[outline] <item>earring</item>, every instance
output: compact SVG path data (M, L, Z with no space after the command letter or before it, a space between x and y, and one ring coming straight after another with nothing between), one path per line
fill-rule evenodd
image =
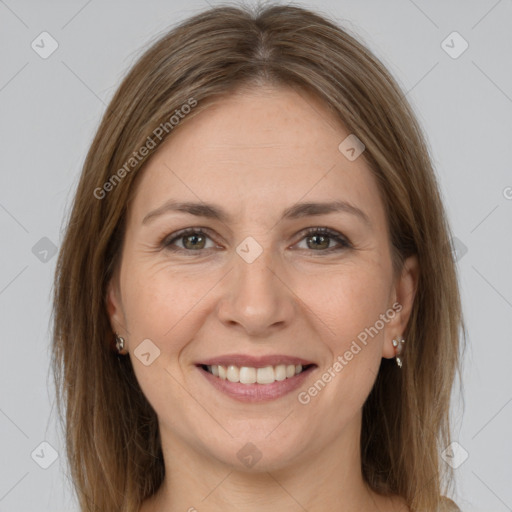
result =
M123 337L119 336L116 332L115 337L115 342L117 351L121 354L123 350L125 345L125 341Z
M405 342L404 338L400 336L399 336L395 339L393 339L392 343L393 345L396 349L396 354L395 358L398 366L402 369L402 359L400 355L402 351L402 347Z

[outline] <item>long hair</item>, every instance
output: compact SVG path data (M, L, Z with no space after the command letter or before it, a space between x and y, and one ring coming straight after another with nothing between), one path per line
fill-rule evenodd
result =
M179 127L231 91L245 85L281 85L300 88L319 97L350 132L365 144L364 158L378 184L390 228L394 269L399 272L406 257L417 254L420 270L417 292L405 334L404 367L400 372L392 360L383 359L375 384L364 406L361 439L362 476L375 492L403 497L413 512L438 511L447 503L443 498L453 483L452 469L440 459L440 453L450 442L450 396L456 373L461 374L461 350L465 333L449 226L424 136L404 93L382 63L356 38L327 17L296 6L273 5L253 8L226 6L211 8L186 20L153 42L128 72L108 106L84 162L57 263L54 284L52 366L56 384L58 409L64 430L70 472L82 512L105 511L137 512L142 502L159 488L165 473L156 414L138 385L129 357L119 358L113 347L113 335L106 308L106 288L119 263L125 228L127 206L133 195L136 179L157 149Z

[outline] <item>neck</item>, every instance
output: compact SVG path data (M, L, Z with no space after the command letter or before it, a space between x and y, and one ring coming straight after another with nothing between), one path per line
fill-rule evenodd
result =
M390 499L377 495L370 490L362 478L359 443L360 435L360 419L349 425L341 435L324 444L324 451L316 452L312 458L310 452L302 458L298 457L283 467L269 469L257 463L251 470L239 470L205 454L176 438L168 431L162 431L162 446L166 468L166 476L158 492L142 507L141 512L224 512L228 511L261 512L280 510L305 510L312 512L331 510L339 512L370 511L392 511Z

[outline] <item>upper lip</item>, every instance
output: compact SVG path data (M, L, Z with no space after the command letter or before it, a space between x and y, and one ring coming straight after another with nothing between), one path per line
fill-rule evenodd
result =
M203 365L211 366L212 365L219 365L223 366L234 365L238 367L247 367L262 368L268 366L276 366L282 364L287 365L291 365L291 364L304 366L314 364L310 361L297 357L286 355L278 355L252 356L244 354L231 354L211 358L197 363L198 366Z

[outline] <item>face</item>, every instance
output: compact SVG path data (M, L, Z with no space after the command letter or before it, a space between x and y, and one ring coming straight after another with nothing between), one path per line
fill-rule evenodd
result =
M157 152L144 170L129 208L121 263L107 293L112 328L124 336L138 382L157 414L163 441L170 446L184 446L207 459L251 470L250 456L262 457L254 467L257 471L275 469L307 460L333 446L344 432L358 432L362 406L374 383L382 357L394 357L393 338L404 333L413 298L416 279L414 260L408 260L401 276L393 275L387 219L376 182L362 156L350 161L337 147L349 134L318 99L288 88L239 90L181 125ZM193 203L198 206L174 209L175 203ZM340 207L330 210L324 205L337 202Z

